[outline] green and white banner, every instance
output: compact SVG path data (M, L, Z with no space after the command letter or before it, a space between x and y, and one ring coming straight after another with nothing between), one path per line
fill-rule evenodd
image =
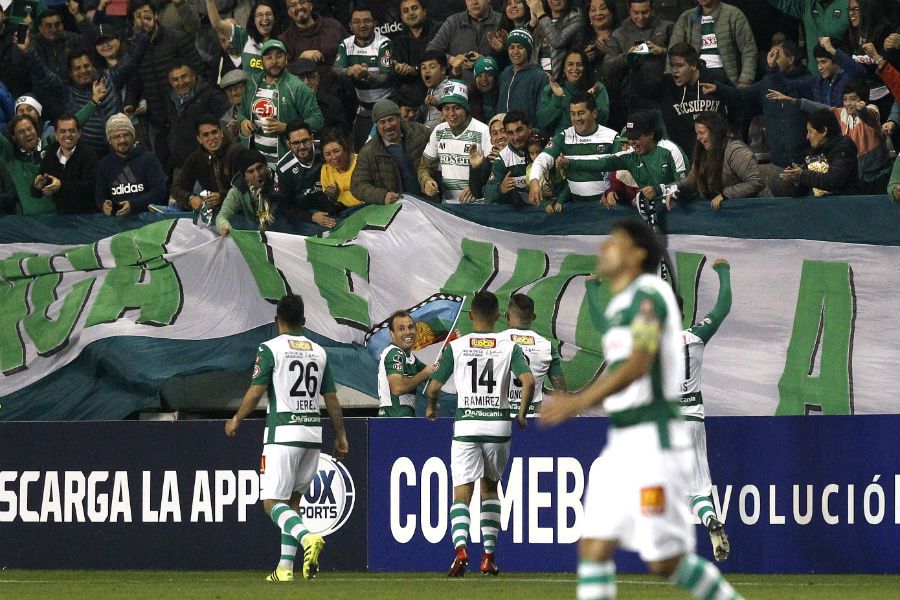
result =
M78 358L92 342L125 335L136 344L151 338L192 341L228 340L272 322L275 301L289 290L304 296L308 328L331 345L362 344L368 332L396 309L413 307L436 294L470 295L481 288L497 292L503 313L509 294L521 290L533 296L537 310L536 331L559 340L568 386L578 388L592 380L603 367L600 343L585 293L585 278L593 272L600 235L535 235L500 230L472 223L424 202L406 198L400 204L360 209L325 237L237 231L224 238L185 219L160 221L86 245L0 244L0 419L10 418L3 401L12 394L19 405L32 387ZM731 312L706 350L702 385L709 415L893 413L900 409L900 376L895 366L900 347L895 323L900 307L897 247L790 239L751 239L673 234L668 240L677 264L679 286L690 322L712 308L719 285L711 261L722 256L730 262L734 303ZM359 359L336 372L339 382L374 395L374 360ZM159 366L168 376L189 371L205 360L186 344L182 355ZM126 347L102 369L129 370L130 355ZM470 326L463 313L458 327L464 334ZM430 359L438 348L432 345L423 358ZM58 418L78 418L74 409Z

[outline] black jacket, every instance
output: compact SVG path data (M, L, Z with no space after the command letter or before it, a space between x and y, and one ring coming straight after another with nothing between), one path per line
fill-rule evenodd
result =
M170 152L168 168L181 165L197 147L196 121L199 117L209 114L217 118L222 116L231 106L224 92L218 88L205 83L198 79L195 85L195 91L193 96L179 108L176 107L174 95L170 86L166 105L169 127L167 142Z
M214 155L210 155L201 147L197 147L195 142L195 150L187 157L172 184L171 195L182 210L188 211L192 210L189 199L193 192L195 183L199 183L202 190L219 193L222 200L229 191L233 174L233 161L241 147L237 142L224 141L221 147Z
M48 149L41 162L40 173L51 175L61 180L61 189L53 195L58 214L96 213L98 208L94 196L98 165L98 159L96 153L82 141L77 146L65 165L61 164L57 155L59 146L55 144ZM43 197L43 192L32 187L32 195L36 197Z
M816 149L809 148L807 158L799 182L806 187L822 190L831 195L851 195L860 193L858 178L857 146L849 137L841 136L826 141L824 145ZM816 164L816 157L823 157L828 165L828 171L824 173L809 169L810 164Z

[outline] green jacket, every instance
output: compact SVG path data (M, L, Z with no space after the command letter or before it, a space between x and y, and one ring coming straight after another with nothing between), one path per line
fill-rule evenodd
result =
M650 185L656 187L658 194L664 196L666 192L666 186L673 184L685 178L689 168L689 161L684 152L675 144L669 140L663 139L650 153L639 155L632 151L622 152L603 156L595 160L574 161L569 165L575 165L579 168L585 168L597 171L609 171L626 170L631 174L640 189Z
M733 85L740 83L752 84L755 80L757 61L757 49L755 39L747 18L741 10L729 4L721 3L711 15L715 21L715 31L718 49L726 75ZM679 42L686 42L695 48L701 48L701 25L702 9L700 7L683 12L675 24L668 48Z
M537 111L537 126L551 135L555 135L571 126L570 111L571 98L577 93L584 91L574 84L566 81L561 84L565 95L561 96L555 95L550 85L545 86L541 94ZM598 90L595 96L597 107L597 122L602 125L606 125L609 115L609 98L606 88L602 83L597 82Z
M227 194L215 219L215 226L217 230L226 224L233 227L231 220L241 212L249 221L255 223L259 222L256 212L256 205L242 176L238 176ZM269 194L270 204L270 211L277 212L277 194L273 192Z
M324 118L318 105L315 95L305 83L295 76L285 71L278 80L276 87L278 94L277 119L285 123L289 123L296 119L302 119L316 132L324 126ZM245 119L253 120L251 113L251 105L258 89L265 76L264 72L248 79L238 114L238 121L241 122ZM283 156L289 149L283 136L278 137L278 157ZM250 138L241 134L240 142L244 147L249 147Z
M888 198L893 200L893 189L898 186L900 186L900 155L895 162L890 176L888 185L887 190Z
M771 4L783 12L791 16L802 20L808 57L808 70L815 76L819 76L813 51L819 37L827 36L840 39L846 34L849 25L848 14L848 0L766 0Z

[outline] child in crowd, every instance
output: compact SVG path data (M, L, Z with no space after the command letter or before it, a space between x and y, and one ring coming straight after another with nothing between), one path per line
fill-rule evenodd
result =
M570 195L568 184L563 171L553 168L540 179L542 199L542 203L547 213L551 214L561 212L565 203L569 201ZM546 146L549 140L545 133L533 132L528 141L527 149L529 163L526 169L526 181L530 181L530 172L533 162Z

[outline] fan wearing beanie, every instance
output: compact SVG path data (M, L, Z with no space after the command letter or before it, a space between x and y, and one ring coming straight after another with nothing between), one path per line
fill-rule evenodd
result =
M507 37L505 44L510 63L499 75L498 83L499 95L496 111L508 113L514 111L521 111L526 115L529 125L534 126L537 122L537 110L542 92L547 83L547 76L538 64L532 63L533 41L532 34L523 29L514 29Z
M231 220L241 213L249 220L258 224L259 231L264 231L275 221L276 201L273 173L268 166L266 156L257 150L244 148L237 155L234 160L234 179L215 221L216 228L222 236L229 235L232 228Z
M99 162L95 197L97 204L105 215L125 216L131 214L146 211L149 203L164 203L166 199L166 181L162 167L154 154L135 142L135 130L128 116L122 113L117 113L110 117L105 126L106 137L112 151Z

